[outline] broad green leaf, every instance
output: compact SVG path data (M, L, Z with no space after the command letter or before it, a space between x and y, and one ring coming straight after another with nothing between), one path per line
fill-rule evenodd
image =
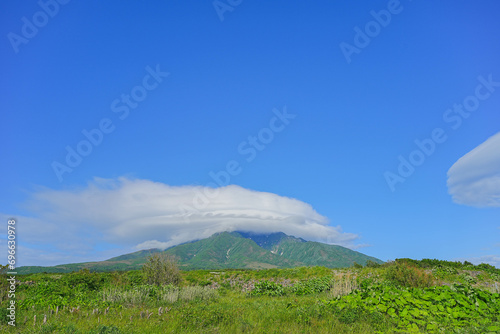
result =
M387 306L386 306L382 304L378 304L377 307L380 311L385 313L387 310Z

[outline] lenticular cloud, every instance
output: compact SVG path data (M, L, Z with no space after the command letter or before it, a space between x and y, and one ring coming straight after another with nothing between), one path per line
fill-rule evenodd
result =
M452 196L454 202L466 205L480 207L500 207L500 133L497 133L459 159L448 171L448 179L447 183L449 192Z
M234 185L218 188L213 188L198 186L172 186L148 180L122 178L116 179L102 179L96 178L83 189L68 191L44 189L35 193L30 202L30 208L40 220L67 227L71 226L74 230L97 231L102 241L133 246L140 249L153 248L166 248L184 242L208 237L215 232L241 230L261 233L282 232L306 239L351 246L357 235L343 232L339 226L331 227L327 218L319 214L308 204L296 199L281 196L271 193L254 191Z

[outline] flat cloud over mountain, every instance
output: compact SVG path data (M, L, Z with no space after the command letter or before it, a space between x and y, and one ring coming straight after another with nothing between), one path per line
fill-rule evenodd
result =
M449 192L452 196L454 202L466 205L480 207L500 207L500 132L499 132L460 158L448 171L448 179L447 183Z
M123 178L107 179L96 178L84 188L72 190L55 190L44 188L39 189L33 193L26 205L29 217L17 217L25 245L32 250L38 248L43 249L43 244L50 244L57 247L65 257L61 261L83 260L85 258L68 258L68 253L81 252L82 256L91 249L95 250L103 243L136 249L165 248L184 242L208 237L217 232L241 230L263 233L282 232L309 240L318 241L353 247L353 242L359 237L355 234L343 233L340 226L330 227L328 219L315 211L312 206L299 200L265 192L259 192L232 185L220 188L210 188L199 186L174 186L142 179ZM54 257L48 264L61 263ZM23 265L35 264L23 262ZM31 251L27 248L26 255Z

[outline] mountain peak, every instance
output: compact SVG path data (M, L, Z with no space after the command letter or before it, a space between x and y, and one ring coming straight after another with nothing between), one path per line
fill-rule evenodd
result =
M253 240L256 244L263 248L267 250L272 250L275 246L279 245L282 241L287 240L299 242L308 242L301 238L297 238L293 236L290 236L282 232L277 232L265 234L263 233L250 232L240 231L236 231L240 236L244 238Z
M43 268L23 267L18 268L18 272L26 273L43 271L52 272L65 272L85 268L101 271L139 269L151 253L159 252L172 255L178 259L181 269L214 269L237 268L262 269L267 268L286 268L304 266L322 266L330 268L348 267L355 263L364 264L369 260L378 263L384 263L380 260L340 246L308 241L280 232L264 234L245 231L226 232L228 231L215 234L208 238L177 245L164 251L156 249L146 250L124 255L100 262L63 265Z

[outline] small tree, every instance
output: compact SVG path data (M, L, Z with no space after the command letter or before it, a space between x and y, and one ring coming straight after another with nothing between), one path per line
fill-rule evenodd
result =
M362 265L357 263L358 262L353 262L353 265L352 266L357 269L363 268L363 266Z
M381 266L382 265L378 263L370 260L367 261L365 266L369 268L377 268Z
M172 284L177 285L180 283L181 279L180 271L178 267L177 262L173 256L163 253L155 253L148 257L147 262L143 265L142 269L145 275L145 278L148 284L154 284L158 286L168 284Z

